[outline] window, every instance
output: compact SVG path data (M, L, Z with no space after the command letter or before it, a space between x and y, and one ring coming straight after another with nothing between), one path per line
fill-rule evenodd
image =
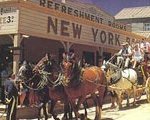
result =
M144 26L144 31L150 31L150 23L145 23Z

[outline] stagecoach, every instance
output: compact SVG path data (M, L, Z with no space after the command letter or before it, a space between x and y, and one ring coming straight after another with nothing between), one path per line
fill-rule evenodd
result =
M115 64L113 60L114 60L115 56L111 56L113 57L109 59L109 60L102 65L102 67L105 71L106 72L106 76L109 86L109 90L115 92L117 95L118 100L117 98L118 107L121 108L122 106L121 102L122 102L124 95L126 94L127 98L127 105L129 105L129 98L131 94L134 98L134 102L133 102L135 105L135 101L140 99L143 94L146 94L147 98L147 101L150 102L150 64L147 62L141 62L135 69L131 68L125 68L119 67Z
M101 118L101 111L102 103L105 91L105 89L108 83L108 86L109 90L114 91L117 93L119 100L118 98L119 107L121 107L121 103L122 99L121 98L124 93L128 94L132 92L134 93L134 100L139 100L143 93L146 93L147 99L149 103L150 101L150 77L148 78L144 73L144 71L143 66L140 66L140 71L143 79L143 83L141 84L137 84L137 81L139 77L136 70L130 68L126 69L122 69L117 67L111 60L112 58L106 62L103 66L105 66L106 73L104 73L100 67L95 66L84 68L84 70L80 73L82 74L78 74L78 68L76 71L76 66L69 61L64 62L62 66L61 67L57 65L52 61L48 61L52 63L50 63L50 72L46 72L42 70L43 67L47 60L47 58L43 58L34 68L32 71L33 73L28 78L29 72L26 76L26 72L22 70L22 74L25 78L22 82L31 90L39 90L48 85L49 87L49 93L45 96L49 96L54 102L57 102L58 100L62 100L64 101L64 105L68 105L68 100L72 106L73 104L73 110L75 111L76 119L78 119L79 115L78 111L80 106L76 106L75 108L75 101L77 97L79 100L77 105L82 103L86 98L87 94L89 94L93 95L98 91L99 95L98 100L97 102L97 97L93 96L92 96L96 103L97 110L96 113L95 119L98 120ZM59 120L58 119L54 112L52 107L52 109L50 110L54 118L54 119ZM62 89L58 87L61 84L63 84L63 88L63 92ZM82 81L78 81L80 76L81 77ZM110 80L112 81L106 81L106 78ZM148 74L149 70L146 70L147 74ZM68 77L74 77L70 79ZM63 70L62 72L62 68L64 66ZM69 80L73 80L74 81L69 81ZM71 75L73 72L73 76ZM53 104L55 107L55 103ZM76 109L76 107L78 107L78 109Z

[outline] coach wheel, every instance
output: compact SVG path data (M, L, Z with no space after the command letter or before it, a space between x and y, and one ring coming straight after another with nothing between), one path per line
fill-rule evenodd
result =
M146 92L147 100L150 104L150 77L149 77L146 82L146 86L145 90Z

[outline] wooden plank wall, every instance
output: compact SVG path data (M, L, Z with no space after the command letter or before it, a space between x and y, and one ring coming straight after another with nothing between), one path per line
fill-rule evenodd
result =
M95 23L91 21L80 18L57 11L56 10L43 7L40 6L34 3L21 1L17 4L17 6L15 2L14 5L15 7L15 4L19 10L19 28L18 33L26 34L32 36L43 38L51 39L61 41L71 41L69 42L84 44L94 46L103 47L110 48L115 49L119 47L117 43L117 47L115 43L116 37L117 36L119 36L119 42L126 41L126 38L129 37L132 43L132 39L136 39L141 40L143 37L137 35L132 33L121 30L116 29L112 27L107 26L102 24ZM48 17L52 18L53 23L54 22L56 18L58 21L58 34L55 34L53 31L52 27L50 25L50 32L47 31L48 27ZM72 23L76 24L74 25L82 26L81 36L82 37L78 38L73 37L73 30ZM68 29L64 32L66 32L70 35L69 36L65 36L60 34L61 28L61 21L63 20L69 23L69 25L65 26ZM93 34L92 29L96 32L97 31L98 31L96 36L95 39ZM113 39L112 41L109 41L109 37L112 37L109 33L111 33L112 36L113 34ZM106 36L101 36L101 32L104 31L106 35ZM105 43L101 42L103 41L105 37L106 37L106 41ZM9 29L5 32L9 34ZM112 42L113 41L113 44L108 44ZM13 6L13 4L10 5ZM16 24L18 24L17 21Z
M53 4L57 3L61 5L59 6L65 6L73 8L75 10L77 10L85 12L91 14L95 16L100 16L98 17L105 19L103 20L104 24L108 24L108 21L114 22L115 20L115 18L111 15L103 10L94 5L86 3L82 3L82 1L80 2L81 1L71 0L67 0L65 4L62 4L61 1L62 0L58 1L48 0L53 2ZM36 4L40 5L40 0L27 0L30 1Z
M60 17L46 14L24 8L21 8L20 13L20 17L19 32L27 32L34 35L41 37L44 37L57 40L60 40L73 42L77 41L76 42L84 43L87 42L87 44L92 44L93 42L93 36L91 32L91 28L92 26L85 24L81 24L78 22L74 22L74 20L68 20L70 19L66 17L65 19ZM71 25L68 26L68 30L70 35L69 37L65 37L61 35L60 36L61 25L60 21L63 20L64 20L69 22L70 24L73 23L77 24L82 25L82 33L81 40L73 38L73 34L72 32L73 30ZM52 30L50 33L47 33L48 16L51 16L53 19L53 21L56 17L58 20L58 32L57 36Z
M41 6L36 6L29 4L22 4L20 8L19 31L21 33L25 33L25 34L39 37L57 40L68 41L76 43L85 44L95 46L101 46L105 45L105 47L110 48L110 47L115 49L116 47L116 45L112 45L108 44L108 33L112 33L115 37L115 33L116 34L120 36L119 38L120 44L122 41L126 41L127 36L128 37L132 40L133 39L137 39L141 40L143 37L136 35L132 33L121 30L116 29L105 25L94 23L90 21L64 14L58 11L52 10L47 8L39 7ZM51 28L51 32L48 33L47 31L48 23L48 16L49 16L54 20L55 18L58 19L58 34L55 34ZM104 31L106 32L107 36L107 42L103 44L100 39L100 36L98 32L98 35L96 37L96 41L94 41L92 32L92 28L96 29L94 30L98 29L99 32ZM82 32L81 37L80 39L74 38L73 37L73 33L72 31L73 29L71 25L73 24L71 23L79 24L77 25L82 25ZM60 24L61 20L64 20L69 22L71 24L67 26L68 30L67 32L70 34L68 37L60 35L60 28L61 28Z
M68 9L68 7L74 9L72 10L76 10L84 12L89 14L100 18L100 24L103 24L111 26L116 28L121 29L128 31L131 31L131 26L120 23L115 21L115 20L114 16L113 16L107 12L103 10L99 7L93 4L83 3L79 1L73 0L66 0L66 3L65 4L61 3L61 0L54 0L56 1L50 0L45 0L45 2L42 2L41 6L48 7L48 5L47 1L51 1L49 5L50 7L50 9L55 9L55 5L56 5L58 10L61 11L61 8L64 6L66 6L66 9ZM36 4L40 5L40 1L42 0L28 0ZM58 8L59 5L59 10Z

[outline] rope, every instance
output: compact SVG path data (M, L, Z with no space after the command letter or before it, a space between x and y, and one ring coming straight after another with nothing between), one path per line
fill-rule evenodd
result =
M38 91L39 90L41 90L45 87L41 88L33 88L29 86L25 83L23 81L23 83L28 89Z
M44 75L48 75L49 74L45 74L42 76L42 81L41 81L37 84L37 88L29 87L31 86L27 85L28 82L32 80L33 80L33 78L37 75L35 74L27 81L23 81L24 85L29 89L37 91L38 90L40 90L44 88L44 85L45 87L48 82L47 82L48 80L47 81L47 77L44 76ZM39 72L42 73L43 74L43 72ZM46 73L46 72L45 71L45 73ZM43 78L44 77L44 80Z
M58 83L61 79L63 75L60 73L59 74L59 75L57 79L53 82L54 81L48 81L53 85L54 85Z
M106 62L109 62L113 60L116 56L115 54Z

